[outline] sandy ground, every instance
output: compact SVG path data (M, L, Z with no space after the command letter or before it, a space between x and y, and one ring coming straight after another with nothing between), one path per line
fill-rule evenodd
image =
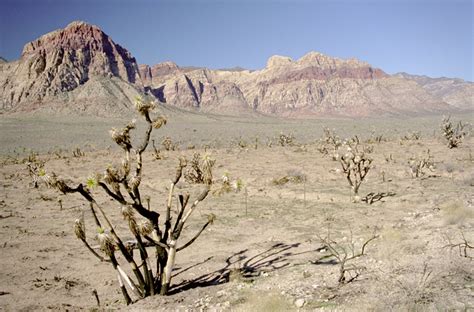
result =
M94 233L87 203L75 195L64 196L42 184L35 189L25 164L29 157L45 162L45 169L69 180L84 183L91 174L102 171L108 164L120 162L120 152L107 137L106 130L113 126L121 127L121 120L72 120L42 117L16 118L1 116L2 156L0 168L0 309L8 311L107 309L175 311L296 311L332 310L345 311L474 310L474 249L468 249L466 258L455 248L444 247L450 243L461 243L463 237L474 246L474 174L473 137L468 137L459 148L449 150L438 136L440 117L354 121L348 120L286 121L269 119L243 120L221 117L216 121L204 116L174 116L176 121L154 134L157 144L168 135L181 144L179 150L162 152L166 159L154 160L150 151L145 157L142 194L150 196L152 208L163 213L169 181L181 154L191 159L194 152L209 153L216 159L213 190L217 190L225 173L234 181L240 178L245 186L241 191L209 196L191 218L181 241L191 238L212 212L218 218L193 245L178 254L171 295L150 297L127 307L123 303L113 267L94 258L73 233L74 220L84 211L91 241ZM323 124L335 129L343 136L359 134L362 140L370 138L372 132L383 133L387 140L373 144L373 166L360 190L362 197L371 192L392 192L396 194L371 204L351 202L349 185L339 170L340 164L318 150ZM329 229L334 240L347 249L353 241L356 249L375 232L380 236L367 246L366 255L351 262L361 273L355 280L342 286L338 282L339 264L333 260L317 261L328 253L319 239L327 235ZM435 170L420 178L411 178L408 160L423 154L429 149L434 158ZM115 203L94 189L124 238L130 238ZM294 133L297 143L291 146L266 145L282 131ZM183 182L178 185L178 191L196 195L200 187ZM278 185L274 181L286 176L306 178ZM421 139L399 139L412 131L421 131ZM71 150L79 146L85 155L74 157ZM99 295L100 307L93 294L94 290ZM31 156L31 150L40 152L38 156Z

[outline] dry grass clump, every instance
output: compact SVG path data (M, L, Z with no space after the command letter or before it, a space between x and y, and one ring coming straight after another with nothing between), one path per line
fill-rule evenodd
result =
M445 224L450 225L462 225L472 220L474 216L474 210L472 207L468 207L461 201L450 201L441 206L441 210L444 218Z

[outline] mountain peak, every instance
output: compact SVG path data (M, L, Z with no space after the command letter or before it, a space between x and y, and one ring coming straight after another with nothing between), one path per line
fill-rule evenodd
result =
M116 77L139 88L142 87L137 64L135 58L125 49L116 43L98 27L81 21L74 21L64 28L50 32L25 45L16 71L15 80L8 80L5 87L9 90L7 99L5 101L9 106L13 107L22 102L40 102L45 98L52 98L78 88L97 78L110 77Z
M99 28L97 26L89 24L86 22L79 20L75 20L77 21L73 21L70 23L65 27L66 29L72 27L95 27Z
M266 68L273 68L287 65L292 63L293 61L290 57L277 55L274 55L270 57L267 62Z

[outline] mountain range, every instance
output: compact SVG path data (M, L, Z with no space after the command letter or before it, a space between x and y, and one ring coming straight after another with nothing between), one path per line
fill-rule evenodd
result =
M459 79L443 78L433 78L402 73L391 75L364 62L354 59L343 60L312 51L296 60L283 56L271 56L264 69L251 71L239 67L215 70L198 67L180 67L171 61L153 65L139 65L130 52L115 42L98 27L84 22L73 22L62 29L54 31L26 44L19 59L9 62L0 58L0 112L5 113L42 111L61 113L78 113L105 116L118 115L131 112L134 96L147 94L155 98L165 106L200 112L232 115L263 114L283 117L344 116L357 117L387 115L440 113L474 109L474 83Z

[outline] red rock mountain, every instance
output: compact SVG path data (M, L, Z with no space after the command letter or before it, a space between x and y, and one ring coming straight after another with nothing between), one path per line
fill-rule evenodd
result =
M281 116L301 117L320 116L365 116L385 114L403 114L443 112L447 110L473 108L472 83L454 84L456 88L450 88L448 83L443 83L443 91L438 90L440 85L435 83L423 84L423 80L401 75L388 75L382 70L355 59L345 60L331 57L315 52L311 52L297 60L282 56L272 56L264 69L253 71L240 69L217 70L195 67L180 67L170 61L154 65L138 65L132 55L97 27L83 22L73 22L63 29L49 33L25 45L21 58L13 62L0 62L0 106L3 111L31 111L39 109L48 109L67 112L72 111L103 115L130 112L132 98L138 94L149 93L167 105L196 111L230 114L247 114L255 112Z
M75 110L95 110L94 105L103 106L98 110L114 109L114 106L128 106L131 97L143 88L136 60L128 51L116 43L96 26L90 25L83 22L73 22L63 29L51 32L25 45L20 59L16 61L2 64L0 68L0 97L3 109L20 110L32 110L46 106L65 105Z

